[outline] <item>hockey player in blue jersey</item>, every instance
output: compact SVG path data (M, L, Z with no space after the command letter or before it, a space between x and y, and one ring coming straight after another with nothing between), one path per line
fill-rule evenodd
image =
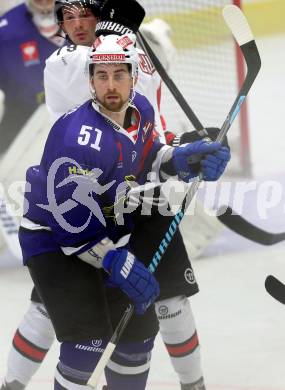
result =
M54 0L27 0L0 17L0 156L5 153L9 146L20 131L26 122L40 104L44 102L43 70L47 58L64 43L65 37L60 36L60 29L54 18ZM20 390L24 388L43 360L54 339L54 331L37 294L33 288L30 305L15 334L7 362L8 369L1 390ZM76 31L82 31L82 25L95 28L94 20L97 21L101 3L96 1L86 1L84 8L89 17L82 13L80 20L84 19L84 23L76 27Z
M53 0L44 1L34 0L28 0L25 4L21 4L13 8L0 18L0 89L4 94L4 115L0 125L0 154L4 154L8 147L22 127L38 106L44 101L43 78L43 71L46 59L59 45L63 43L61 38L56 37L58 27L54 20L53 9Z
M171 355L173 363L181 381L182 388L189 389L199 386L199 390L203 385L203 378L200 379L197 384L189 384L191 378L199 378L200 369L197 360L199 361L199 347L195 327L191 321L191 313L188 308L189 303L187 299L182 299L179 294L193 295L197 290L197 284L188 284L183 275L186 268L190 270L190 263L182 244L176 245L169 247L169 258L171 259L171 252L179 253L179 266L171 267L167 266L170 262L167 257L158 271L160 275L166 283L162 291L162 299L157 302L157 314L160 321L163 326L161 330L165 342L176 343L177 339L181 343L185 341L185 347L189 344L187 351L187 355L180 356L180 352ZM22 382L27 383L31 375L35 370L32 366L37 367L45 355L51 343L53 331L45 315L42 315L44 309L43 305L38 304L34 304L26 314L17 332L13 341L13 348L9 361L9 370L6 377L10 381L16 378ZM80 18L75 17L78 10L75 6L72 9L72 17L69 23L70 14L65 12L66 19L59 18L60 24L63 29L74 43L80 43L76 34L84 31L84 25L87 21L88 13L85 12L84 22L80 23ZM161 219L155 218L151 222L145 221L145 225L135 225L140 229L149 230L150 238L154 235L158 235L156 240L148 241L148 246L143 245L136 237L136 248L141 247L141 252L152 254L156 247L152 248L155 241L159 242L159 234L164 234L164 226L168 227L168 222L161 224ZM160 306L165 304L169 306L169 313L178 311L182 313L176 318L185 321L188 330L181 335L181 325L175 324L175 332L170 334L169 331L170 321L160 314ZM20 389L20 383L16 383L2 388ZM33 344L33 348L25 348L25 337L30 340L29 345ZM173 277L170 285L167 281L167 276L170 272ZM33 329L29 329L28 323L32 320L35 325ZM192 336L197 341L191 343L191 347L187 340L190 336L192 341ZM65 1L56 1L57 5L63 5ZM75 0L66 1L66 5L70 3L75 4ZM84 1L84 6L87 7L89 1ZM20 366L19 356L24 361ZM131 7L129 6L129 13L132 14ZM174 298L162 300L170 296ZM65 98L67 100L69 95L68 93ZM24 362L25 358L30 360ZM78 13L83 16L82 12ZM91 26L89 28L91 32Z
M159 293L156 280L142 263L130 252L128 247L119 247L120 240L124 235L132 232L133 226L132 214L124 213L124 225L116 224L116 215L110 216L110 209L116 205L120 186L132 179L141 185L145 183L148 174L152 169L158 179L165 175L177 174L180 179L188 182L198 174L197 169L189 164L188 159L194 155L203 155L200 165L204 180L217 180L223 172L229 159L229 149L214 142L198 141L175 148L160 144L157 140L154 125L154 111L148 100L133 89L138 67L137 51L133 47L135 39L133 35L120 36L110 35L97 41L90 69L90 83L93 99L58 120L50 132L40 165L29 169L26 176L32 190L26 193L29 208L21 223L20 239L25 261L49 314L61 345L61 352L55 378L55 389L83 389L112 331L112 325L117 323L129 299L134 303L137 314L128 328L115 353L114 362L130 368L120 375L107 366L106 373L109 390L145 389L149 366L149 358L157 328L157 321L152 304ZM96 218L96 207L91 210L86 205L88 195L99 208L106 220ZM81 203L78 188L80 182L86 190Z
M54 18L54 0L26 0L26 2L15 7L0 18L0 84L1 96L4 92L3 108L4 115L0 125L0 155L3 154L28 119L40 104L44 102L43 71L46 59L60 46L65 42L59 33L59 27ZM71 20L70 15L65 15L66 23L76 23L74 34L80 38L83 44L91 44L94 38L94 33L91 38L84 35L86 30L89 30L91 24L95 28L101 4L100 0L94 1L89 6L90 1L86 2L88 6L84 8L88 14L80 16L75 22Z

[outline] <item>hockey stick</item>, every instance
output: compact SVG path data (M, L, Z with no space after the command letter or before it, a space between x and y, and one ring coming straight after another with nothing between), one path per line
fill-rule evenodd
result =
M232 216L232 209L228 206L225 214L217 217L223 224L236 233L252 241L265 245L272 245L285 239L285 233L276 234L264 231L260 229L244 219L242 216ZM204 129L201 123L176 85L164 68L160 61L140 31L137 34L138 41L143 50L147 54L160 76L179 105L196 130Z
M241 106L251 87L260 69L261 63L258 51L252 33L245 17L240 9L235 6L226 6L223 11L223 15L226 22L233 34L241 49L247 64L247 74L239 93L233 104L217 138L220 143L226 135L234 119L240 110ZM156 269L178 228L187 208L194 197L197 191L202 178L200 177L193 182L187 195L183 201L180 209L174 217L166 233L152 259L148 268L152 274ZM119 341L121 336L130 320L134 310L134 306L130 304L123 315L113 335L89 380L87 384L94 389L98 381L111 356Z
M168 74L158 58L140 31L138 31L137 34L138 41L143 50L147 54L154 66L161 78L167 86L169 90L189 120L197 131L204 129L204 127L201 123L196 115L187 102L184 97Z
M223 224L236 233L248 239L263 245L273 245L284 240L285 240L285 233L273 233L267 232L255 226L239 215L232 215L232 209L228 207L223 215L217 217ZM143 33L137 32L138 41L142 48L149 57L155 67L161 78L167 86L170 91L196 130L201 130L203 127L199 120L175 84L166 71L149 44L142 34Z
M260 244L269 246L281 242L285 240L285 232L278 233L274 233L268 232L254 225L246 220L240 215L236 215L228 205L225 212L217 217L223 224L236 233L243 237ZM224 208L226 206L222 206L218 211Z
M272 275L268 275L265 281L265 288L268 293L274 298L280 302L280 303L285 304L285 286L282 282Z

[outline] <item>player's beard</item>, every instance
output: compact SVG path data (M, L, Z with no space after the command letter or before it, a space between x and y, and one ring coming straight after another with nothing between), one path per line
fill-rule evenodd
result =
M116 92L112 93L109 92L105 94L102 101L101 102L98 98L98 102L106 109L112 112L119 112L123 110L121 109L127 108L128 99L124 101L120 93ZM111 99L112 96L116 97L115 99Z

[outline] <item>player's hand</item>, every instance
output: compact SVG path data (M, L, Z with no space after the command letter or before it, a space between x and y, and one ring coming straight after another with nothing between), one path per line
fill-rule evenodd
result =
M206 158L207 155L212 155L217 152L222 148L221 144L217 142L213 142L209 140L204 139L202 140L193 142L190 144L185 144L178 147L174 148L172 158L174 168L179 178L185 182L189 182L193 178L197 176L199 172L197 172L197 162L202 162L202 160ZM203 169L205 169L208 176L210 177L210 168L209 164L205 164L207 165L201 170L204 175Z
M125 249L119 249L115 250L110 250L103 259L103 267L109 274L108 282L113 286L119 287L130 299L134 305L136 314L142 315L155 300L159 294L159 284L147 268L131 253Z
M211 154L206 155L205 158L202 159L200 163L201 169L202 175L203 173L203 179L206 181L214 181L218 180L223 173L231 156L230 155L230 151L228 147L224 146L222 146L219 150Z

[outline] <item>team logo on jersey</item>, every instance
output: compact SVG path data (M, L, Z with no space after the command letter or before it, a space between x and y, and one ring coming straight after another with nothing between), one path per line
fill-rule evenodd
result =
M28 66L38 64L40 63L39 51L38 46L36 41L30 41L23 43L20 47L21 49L23 61L25 66Z
M149 59L146 55L141 53L140 55L139 53L139 65L142 71L147 74L152 75L155 71L155 69L153 65Z
M137 152L135 151L133 151L131 156L132 160L133 163L134 161L135 160L137 156Z
M184 273L185 280L190 284L195 284L196 282L194 274L192 269L191 268L187 268Z
M82 167L73 159L66 157L55 159L49 170L47 178L47 196L48 204L37 204L37 206L47 211L51 212L54 218L59 225L68 232L73 233L80 233L87 227L93 215L100 221L102 225L106 227L106 222L100 207L93 195L94 194L101 195L110 189L115 184L116 180L114 180L102 186L98 181L98 179L104 171L98 168L94 168L87 174L72 174L68 171L69 176L68 176L56 185L56 188L63 187L72 183L76 185L70 198L60 204L58 204L55 196L55 178L59 169L63 166L68 166L81 172L83 172ZM78 205L82 205L89 209L89 215L86 216L86 222L81 226L72 226L65 218L65 213L77 207Z

